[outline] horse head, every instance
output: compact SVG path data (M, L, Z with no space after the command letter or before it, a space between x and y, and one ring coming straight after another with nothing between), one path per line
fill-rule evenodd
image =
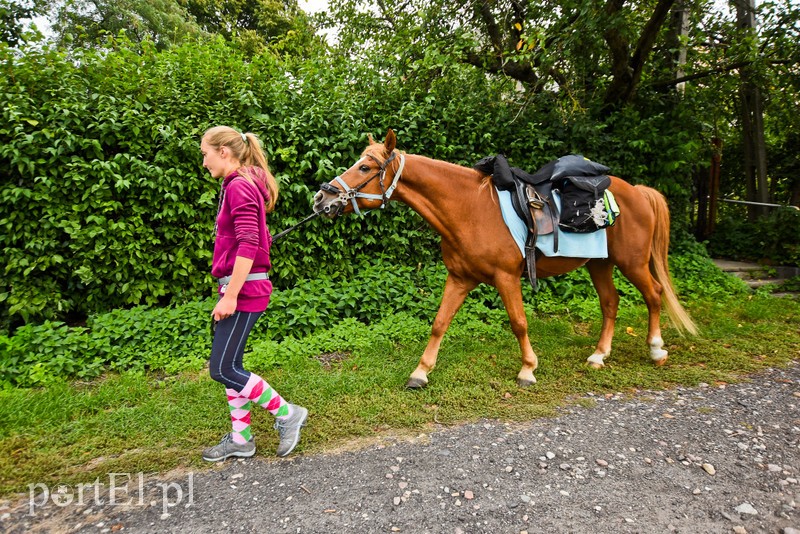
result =
M343 173L321 187L314 197L314 211L332 218L338 215L353 212L360 214L362 209L370 209L383 208L388 202L402 174L405 159L403 154L396 150L396 136L390 128L383 143L376 142L369 136L370 143L362 153L361 158L352 166Z

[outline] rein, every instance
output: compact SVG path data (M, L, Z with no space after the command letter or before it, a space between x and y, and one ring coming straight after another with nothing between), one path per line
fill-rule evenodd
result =
M292 231L309 221L319 216L323 212L316 212L311 214L296 224L284 230L272 237L272 241L273 243Z
M372 159L380 166L379 171L368 178L360 184L352 188L338 175L333 179L340 184L343 189L329 183L321 184L320 190L339 196L342 206L350 201L356 214L361 215L356 199L361 198L371 200L380 200L381 204L378 208L383 209L387 204L397 186L403 170L405 161L404 155L395 151L383 162L371 154L366 155ZM384 182L387 168L399 153L399 166L389 187L387 189ZM376 194L362 193L361 189L377 178L381 189L381 195Z

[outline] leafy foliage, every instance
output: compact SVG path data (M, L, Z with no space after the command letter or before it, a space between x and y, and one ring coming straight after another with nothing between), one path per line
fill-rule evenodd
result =
M160 49L200 38L220 36L232 42L248 55L258 54L268 49L305 57L307 51L323 43L315 36L309 17L299 8L296 0L112 0L76 0L47 4L40 0L27 0L35 4L33 9L13 8L9 11L0 4L0 17L17 17L35 10L38 14L47 16L54 32L54 40L62 47L76 51L85 48L107 48L112 37L123 37L137 43L151 42ZM16 28L11 36L16 38L5 40L14 46L18 43L21 29Z
M206 32L239 42L242 47L252 52L262 51L268 43L273 45L292 43L288 46L294 55L305 56L304 48L314 46L313 31L307 16L299 8L296 0L175 0L179 5L184 7L189 15Z
M208 272L217 186L202 169L198 149L199 137L206 128L221 123L256 132L263 138L283 196L271 224L289 226L310 212L310 198L318 183L331 178L335 169L354 161L370 127L356 118L364 111L357 97L348 105L343 91L331 92L323 85L335 79L335 72L319 77L313 65L299 63L294 74L267 52L247 62L235 47L221 41L199 42L161 52L150 46L120 41L114 50L102 53L88 50L73 58L54 49L30 50L21 58L5 47L1 51L4 76L0 89L6 101L0 126L0 158L5 169L0 186L0 222L5 275L0 292L0 304L19 321L58 319L126 306L160 304L203 295L212 286ZM276 247L275 280L291 282L304 274L323 271L352 275L345 262L372 249L382 253L402 249L419 236L430 242L430 232L418 229L419 219L407 226L408 213L378 224L374 216L344 221L342 230L329 226L291 235L292 255ZM412 261L430 258L430 246L424 246ZM365 236L345 248L345 235ZM342 259L342 248L351 252Z

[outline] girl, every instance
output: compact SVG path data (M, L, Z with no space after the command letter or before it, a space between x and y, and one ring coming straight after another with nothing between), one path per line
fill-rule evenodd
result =
M211 378L225 385L232 424L232 432L227 433L218 444L205 450L202 457L208 461L220 461L232 456L252 457L256 450L250 427L250 410L253 402L268 410L276 417L275 427L279 432L280 440L276 455L284 457L295 448L308 415L307 409L287 402L261 377L243 368L243 355L247 338L256 321L268 306L273 286L267 274L271 267L269 252L272 239L266 223L266 214L273 210L278 194L278 184L270 171L258 137L251 133L241 133L227 126L218 126L207 130L200 141L204 167L216 178L222 179L215 233L215 241L211 274L218 279L220 298L211 315L216 324L209 365Z

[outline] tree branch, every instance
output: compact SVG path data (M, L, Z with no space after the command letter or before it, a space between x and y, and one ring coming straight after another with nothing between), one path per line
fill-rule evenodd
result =
M530 84L534 86L539 83L539 78L535 71L529 66L512 61L502 62L498 57L487 61L486 56L479 55L473 52L470 52L465 55L465 61L469 64L490 73L505 75L522 82Z
M665 88L686 82L704 78L718 74L724 73L750 66L755 62L751 61L743 61L716 68L669 80L664 80L652 82L648 84L649 87L657 89ZM772 65L789 65L796 64L796 61L790 60L772 60L765 63Z
M615 27L611 25L605 36L612 54L612 81L608 89L604 100L606 105L612 105L629 102L633 96L640 81L643 69L648 56L651 52L658 35L660 29L666 21L675 0L659 0L657 5L651 17L641 32L636 48L630 58L627 57L628 44ZM606 6L606 13L609 17L618 14L624 4L625 0L609 0Z
M658 36L660 29L665 23L676 0L659 0L659 1L650 19L643 30L631 59L631 65L634 72L634 77L638 79L640 76L648 55L651 51Z
M484 0L480 2L479 9L479 14L485 25L491 43L496 52L502 53L503 49L503 41L500 29L491 11L491 0Z

